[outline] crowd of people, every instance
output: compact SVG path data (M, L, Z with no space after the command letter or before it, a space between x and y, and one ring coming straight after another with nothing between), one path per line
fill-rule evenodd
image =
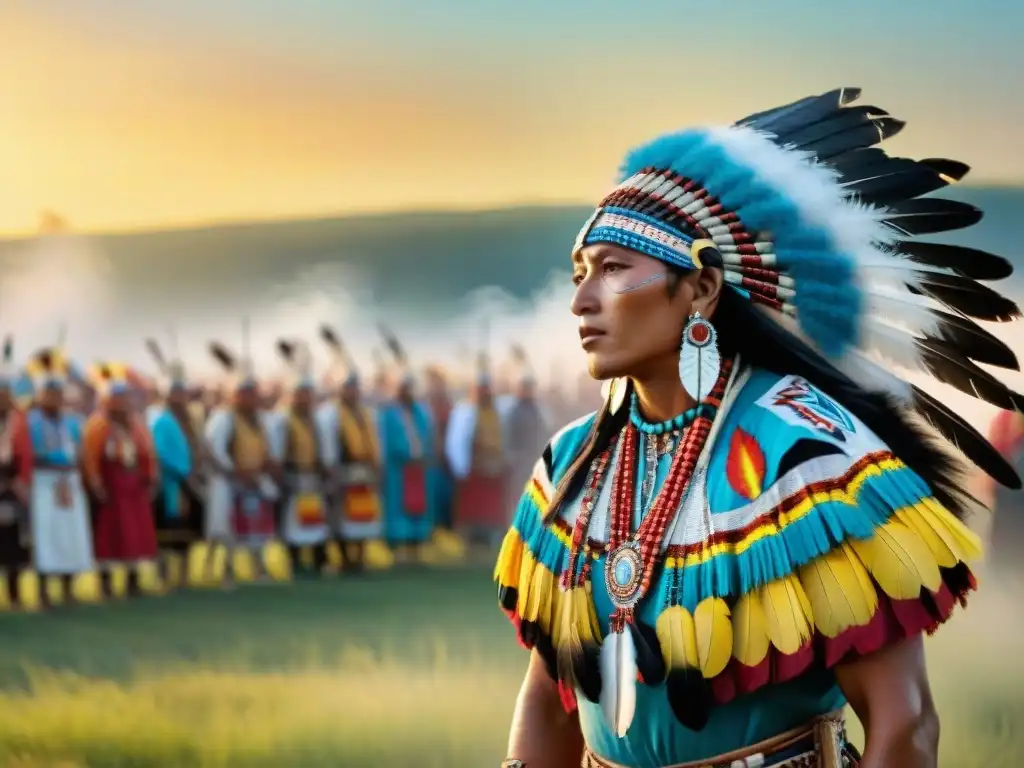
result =
M553 426L576 416L567 398L540 392L524 351L512 350L513 373L497 376L488 354L479 355L473 381L455 383L437 366L418 375L394 334L385 331L386 356L366 385L337 333L324 325L316 343L327 349L331 363L317 375L310 342L282 338L276 345L288 376L259 377L248 357L214 341L209 350L224 372L219 382L201 384L190 378L183 362L151 339L144 341L154 361L154 375L116 362L82 366L61 345L37 350L16 368L11 340L4 345L0 403L0 608L32 611L135 594L160 594L179 585L231 586L240 581L289 578L298 569L327 574L462 557L468 547L492 550L506 530L518 497Z

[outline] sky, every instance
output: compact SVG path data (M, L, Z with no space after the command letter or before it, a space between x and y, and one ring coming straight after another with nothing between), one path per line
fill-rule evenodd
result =
M481 208L518 204L594 201L607 189L624 150L661 132L701 123L726 123L762 109L843 85L864 87L865 99L910 122L891 149L921 156L950 156L973 165L973 183L1024 183L1024 152L1019 151L1024 109L1024 5L997 0L854 0L699 3L692 0L521 0L515 4L493 0L362 0L2 0L0 18L0 234L35 231L43 210L56 211L80 230L150 229L222 221L423 208Z

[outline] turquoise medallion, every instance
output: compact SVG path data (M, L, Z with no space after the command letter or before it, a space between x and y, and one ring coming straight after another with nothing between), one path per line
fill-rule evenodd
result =
M609 554L604 568L605 586L612 601L618 608L631 608L640 600L644 566L638 542L632 540L625 543Z

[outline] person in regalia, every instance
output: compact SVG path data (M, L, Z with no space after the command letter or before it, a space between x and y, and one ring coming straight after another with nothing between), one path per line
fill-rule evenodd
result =
M320 335L330 350L333 360L329 381L333 391L318 410L318 421L331 492L335 533L342 549L344 566L347 570L360 571L366 567L366 544L381 539L383 532L383 513L380 490L381 478L381 457L376 416L363 402L359 375L354 362L348 354L339 336L330 327L322 326Z
M480 353L477 363L477 378L468 398L459 402L451 412L446 437L446 456L456 481L454 516L456 529L464 532L470 542L497 545L508 524L505 493L509 478L509 464L501 417L493 391L487 354Z
M394 337L389 335L388 343L396 362L395 396L378 407L380 441L383 459L383 484L385 536L388 544L396 554L406 560L422 561L423 547L433 532L434 513L429 484L431 468L437 459L433 451L432 428L428 408L417 398L416 383L404 352Z
M79 464L82 440L83 419L64 407L63 394L71 370L68 359L58 347L39 350L28 362L26 368L33 381L35 402L26 415L33 456L33 466L30 499L30 521L35 569L42 577L59 579L63 595L71 595L72 576L95 570L90 512Z
M969 204L921 196L962 179L968 167L952 160L891 158L875 145L905 125L874 106L852 106L860 90L844 88L750 116L732 126L684 130L655 139L627 154L616 185L584 225L571 252L575 291L570 305L593 378L614 381L600 410L560 429L541 453L498 557L499 598L532 656L514 712L506 765L652 768L680 765L926 767L937 763L939 730L922 639L945 621L976 585L969 564L980 556L980 540L962 521L976 506L964 491L964 456L1006 486L1021 487L1015 471L966 419L891 371L890 364L918 370L1003 408L1019 410L1022 398L972 361L1016 368L1014 352L969 318L1013 319L1018 307L976 281L1010 274L1007 261L974 249L916 240L916 235L968 227L982 215ZM865 728L863 756L849 743L842 721L848 704ZM935 444L939 434L962 449L958 457Z
M93 519L94 554L101 567L117 564L132 565L157 559L158 549L152 501L158 486L158 462L146 424L132 409L132 387L125 372L105 363L96 366L97 375L94 386L100 398L98 408L85 422L81 455L83 475L94 512ZM135 593L139 587L135 579L137 571L131 569L128 589Z
M511 394L499 398L498 406L502 419L501 427L508 457L509 473L503 510L507 515L513 510L523 489L531 476L536 457L543 448L553 426L546 409L539 402L537 383L525 350L516 345L513 349L513 364L510 378L514 389ZM507 519L503 531L509 522Z
M279 497L277 481L279 470L271 454L258 385L249 360L239 360L222 344L213 341L210 346L211 353L222 366L229 378L230 399L211 413L205 428L205 437L210 453L211 474L208 481L205 537L211 543L225 545L231 553L239 546L255 552L275 537L275 506Z
M1019 578L1024 571L1024 490L1010 488L992 483L986 483L993 513L993 518L989 537L991 542L987 562L989 569L1001 577ZM1024 415L1020 411L1000 411L992 423L989 432L990 441L1019 473L1024 469Z
M445 449L445 439L453 404L447 378L441 368L433 366L426 371L426 403L429 410L434 431L434 454L439 457L434 469L435 525L438 531L452 531L454 527L454 493L455 481L449 465Z
M19 585L21 572L31 565L31 530L29 516L29 494L31 485L33 462L32 446L24 413L16 407L12 393L13 375L12 369L13 339L9 335L4 340L0 365L0 567L6 580L7 598L15 604L20 603Z
M146 417L159 467L160 487L154 503L158 542L162 549L184 555L191 545L203 538L203 522L205 499L205 446L202 436L202 427L189 412L190 400L189 385L183 363L179 359L166 359L155 339L147 339L147 347L157 363L160 373L157 386L158 401L147 408Z
M281 537L287 545L293 563L299 563L302 548L310 548L313 568L319 572L327 563L325 547L328 535L325 487L324 455L316 418L316 385L312 375L311 353L304 343L279 339L277 349L289 367L292 380L286 400L268 422L269 443L274 461L283 468L279 525Z

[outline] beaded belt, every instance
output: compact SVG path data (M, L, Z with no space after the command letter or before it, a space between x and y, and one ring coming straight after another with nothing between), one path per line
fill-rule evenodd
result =
M747 748L704 760L673 765L665 768L855 768L857 760L856 752L846 744L844 722L842 712L838 711L821 717L803 726L796 728ZM603 759L592 752L588 747L585 751L581 768L628 768Z

